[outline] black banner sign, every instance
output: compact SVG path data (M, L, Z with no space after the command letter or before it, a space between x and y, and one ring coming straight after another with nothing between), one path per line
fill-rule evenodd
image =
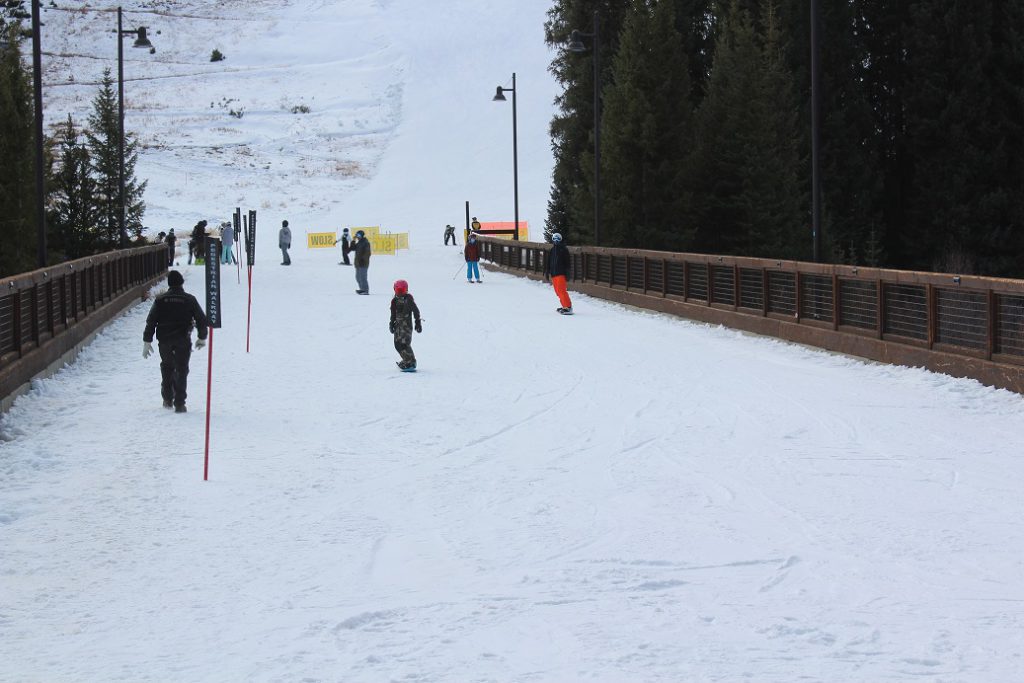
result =
M256 221L256 211L250 209L248 219L248 265L253 266L255 262Z
M206 246L205 263L206 287L206 314L210 328L221 328L221 285L220 272L221 240L208 235L205 242Z

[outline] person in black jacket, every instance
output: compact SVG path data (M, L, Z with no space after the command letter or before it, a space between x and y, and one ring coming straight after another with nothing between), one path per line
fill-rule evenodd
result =
M206 220L201 220L193 228L188 245L189 250L188 263L190 266L193 262L194 257L197 263L203 256L205 246L205 242L207 222Z
M368 274L368 270L372 249L369 239L365 235L364 230L358 230L355 235L356 238L353 250L355 253L354 259L355 275L358 287L356 293L362 295L369 295Z
M176 242L177 238L172 227L167 235L166 234L165 240L168 247L168 267L174 266L173 262L175 255Z
M344 228L341 238L335 241L335 245L340 241L342 244L342 253L343 261L338 263L338 265L351 265L349 254L352 249L350 239L349 228Z
M570 255L560 233L552 233L551 238L552 246L545 263L544 280L550 279L558 297L561 305L556 311L562 314L569 315L573 313L571 300L567 290L567 277L570 272Z
M147 358L154 353L152 343L155 334L158 343L161 361L160 366L162 379L161 390L164 408L174 407L177 413L186 413L187 380L192 343L191 332L193 325L197 330L196 350L203 347L209 331L206 316L195 297L183 290L184 279L180 272L173 270L167 274L168 290L157 296L148 315L144 335L143 357Z

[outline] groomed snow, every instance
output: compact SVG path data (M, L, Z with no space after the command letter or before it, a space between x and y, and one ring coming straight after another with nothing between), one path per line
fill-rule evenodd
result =
M300 8L313 14L294 53L273 55L294 74L309 74L338 25L378 26L387 43L362 57L373 65L361 87L382 101L401 90L370 177L335 187L338 206L322 203L331 179L289 171L209 170L210 128L197 122L194 134L206 147L192 155L171 127L166 150L143 155L156 221L226 217L236 204L261 210L250 350L246 353L246 274L225 270L224 327L214 333L209 482L202 481L208 353L193 355L188 415L160 408L158 360L140 357L147 300L110 324L69 368L36 384L0 421L0 682L505 681L1010 682L1024 669L1023 399L1017 395L917 369L879 365L574 295L575 317L560 317L549 285L485 271L483 284L465 283L460 249L440 246L443 224L459 220L466 186L495 199L494 219L508 219L508 170L455 163L488 136L483 118L499 118L505 143L510 112L484 98L482 113L409 104L436 88L461 91L473 72L529 72L504 60L544 64L550 56L537 40L509 59L494 26L515 25L539 35L545 2L449 3L439 19L420 2L250 3L252 30L291 33ZM292 249L294 266L281 268L275 245L279 219L354 225L344 207L378 208L381 223L411 221L412 250L371 260L371 296L356 297L353 273L329 250ZM413 341L421 370L399 374L387 325L390 283L406 278L426 320ZM281 136L275 144L313 156L318 147L295 143L273 122L244 114L241 137ZM530 165L529 218L541 225L550 157ZM416 80L445 59L461 63L451 84ZM297 212L257 205L284 181ZM416 165L421 145L444 155L432 175ZM203 273L181 259L187 289L202 296ZM209 45L222 24L195 22L195 43ZM266 100L280 99L291 78L265 85ZM171 198L174 168L194 179ZM463 184L447 195L434 188L446 174ZM225 49L234 68L247 65L244 50ZM240 2L221 2L219 12L244 13ZM273 166L291 155L267 153Z

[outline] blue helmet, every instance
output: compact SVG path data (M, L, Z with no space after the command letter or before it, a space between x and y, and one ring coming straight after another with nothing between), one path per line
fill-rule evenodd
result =
M560 243L562 242L562 238L561 234L556 232L551 235L551 239L552 243Z

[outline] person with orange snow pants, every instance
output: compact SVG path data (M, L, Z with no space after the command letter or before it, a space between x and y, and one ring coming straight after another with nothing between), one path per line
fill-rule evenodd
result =
M545 263L545 280L550 279L561 305L556 311L564 315L569 315L573 313L571 300L567 290L567 277L570 271L571 261L569 252L563 241L560 233L552 233L551 238L552 246Z

